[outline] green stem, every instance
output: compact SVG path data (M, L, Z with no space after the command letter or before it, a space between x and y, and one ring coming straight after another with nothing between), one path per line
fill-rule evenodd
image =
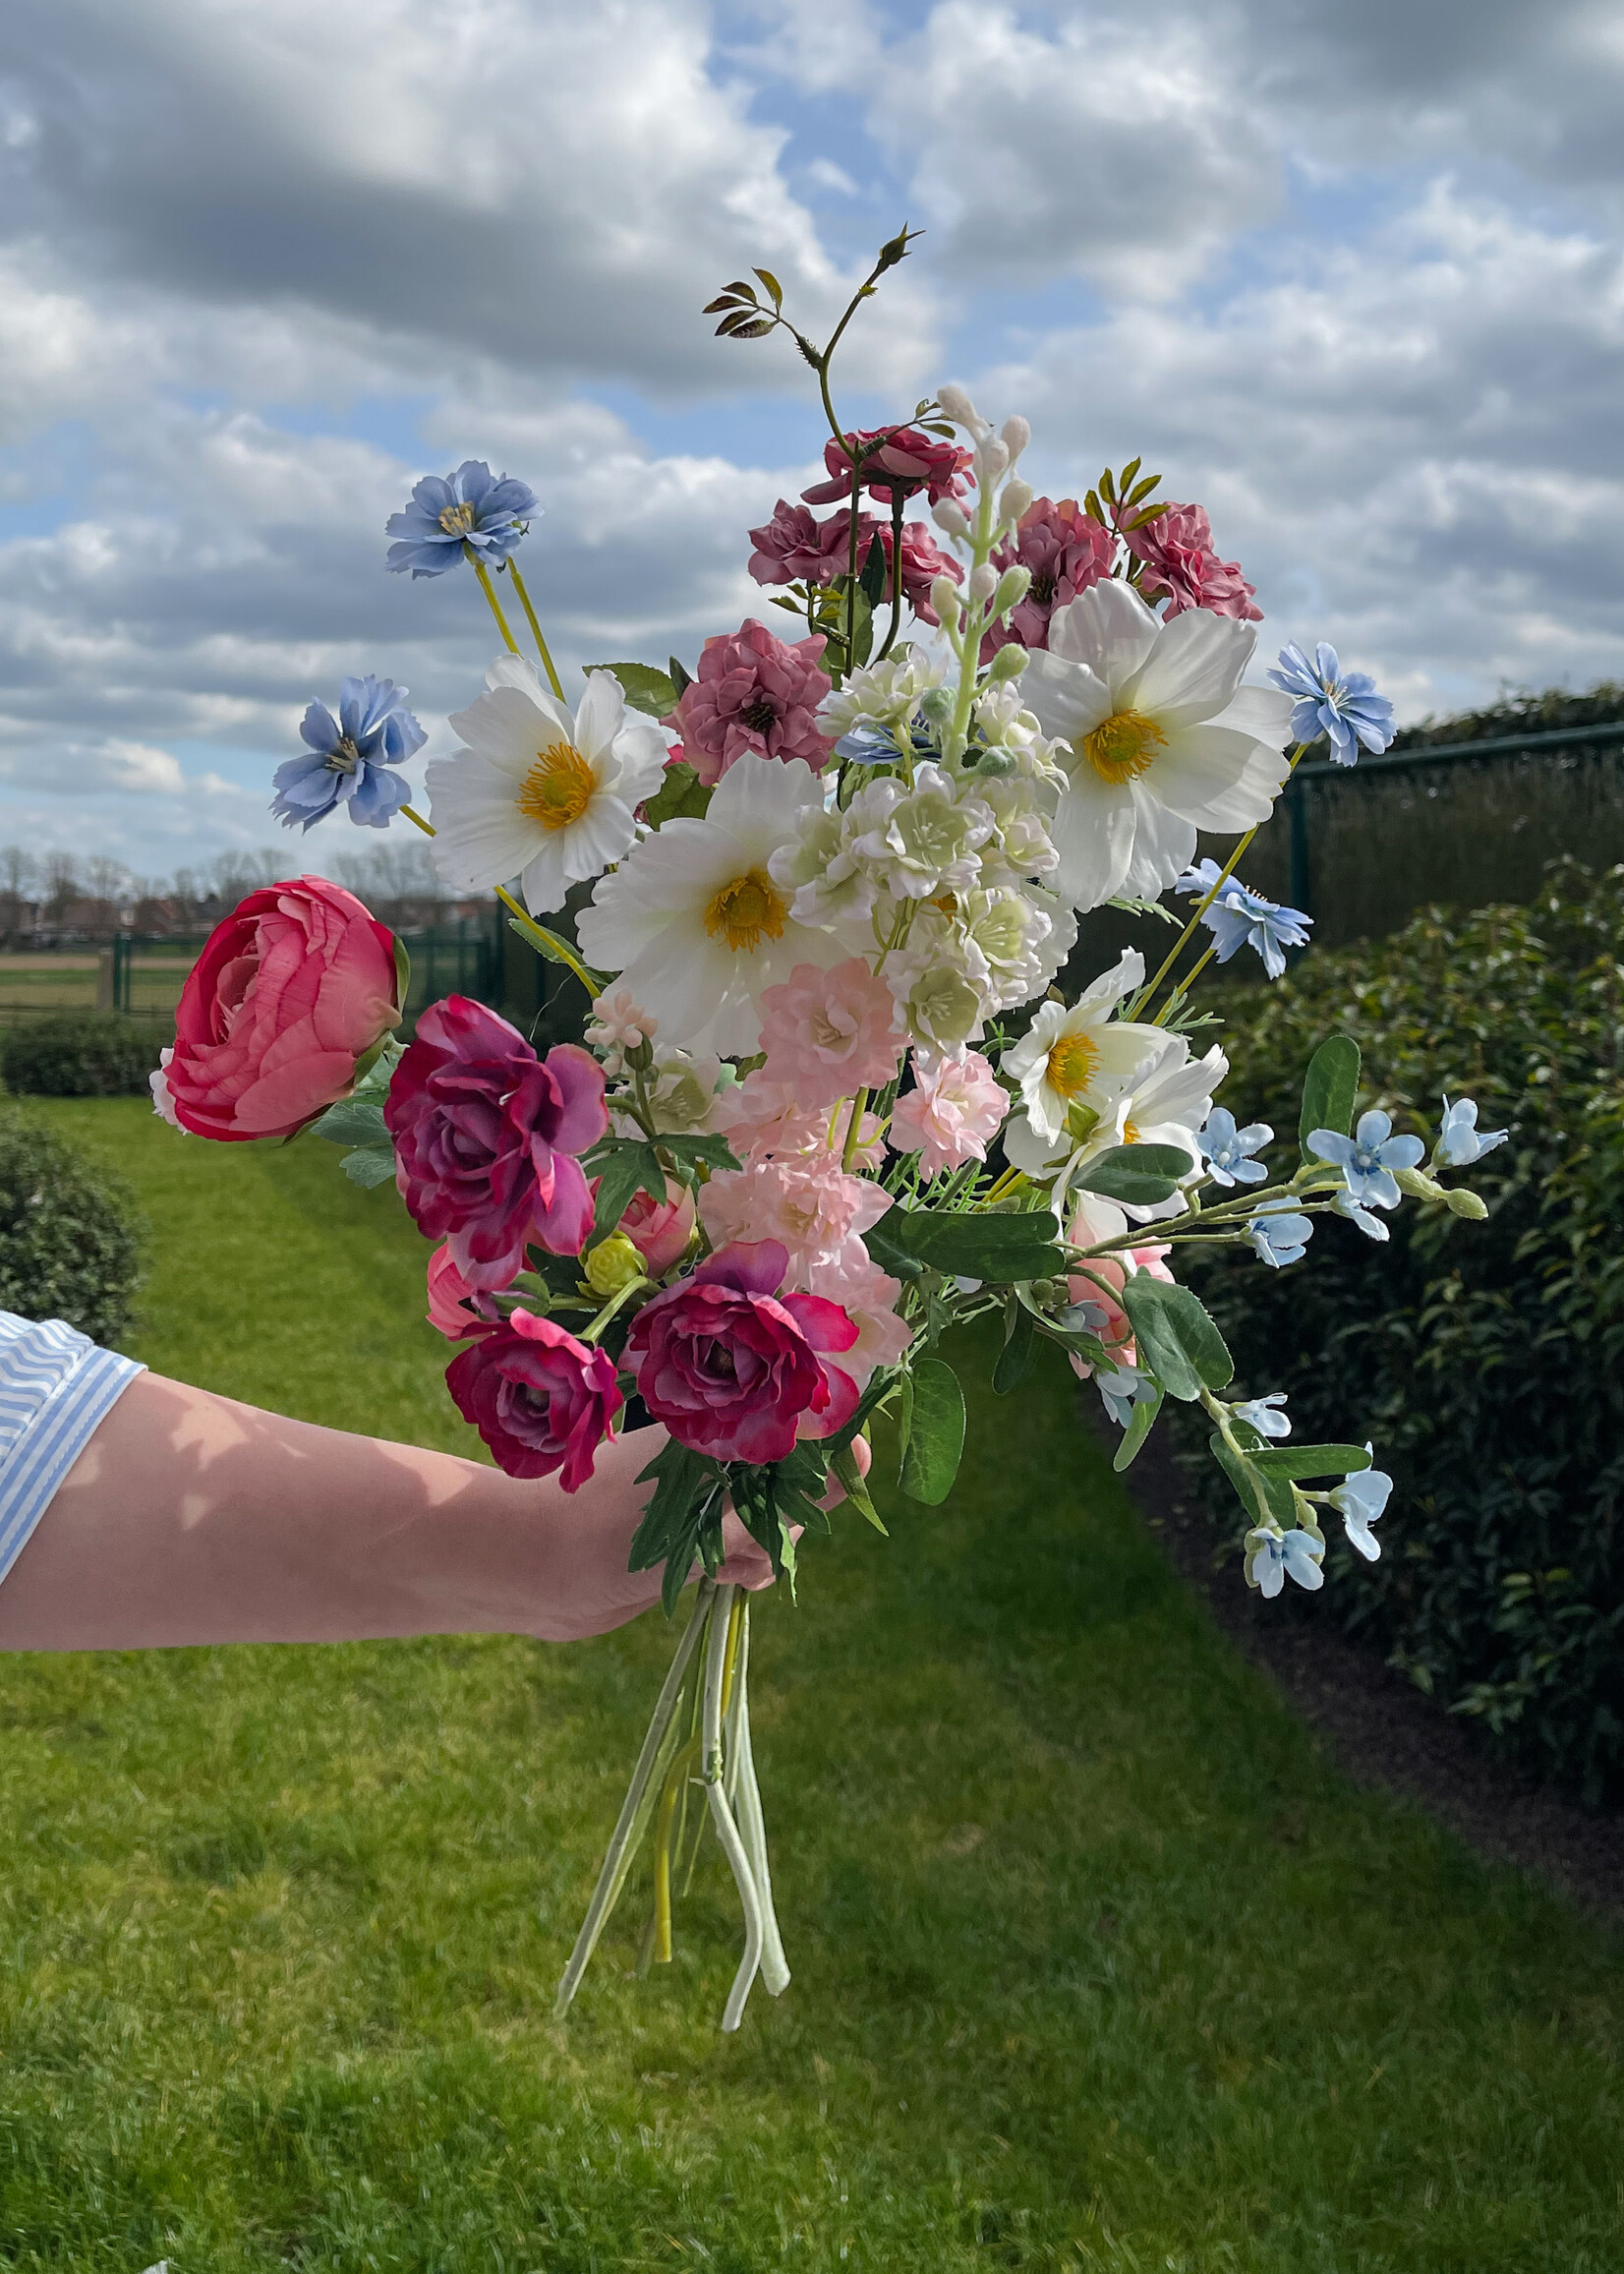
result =
M886 640L877 660L882 661L888 657L896 641L899 626L902 595L901 576L901 550L903 515L906 501L905 495L899 486L893 490L892 506L892 609L891 621Z
M1182 990L1187 999L1196 979L1217 952L1218 944L1215 939L1184 979L1170 989L1168 999L1151 1023L1157 1026L1163 1025L1171 1015L1177 995Z
M426 835L432 838L437 834L434 825L414 809L409 802L399 808L401 815L410 821Z
M467 554L508 651L516 655L520 652L496 597L488 568L471 551L465 548Z
M564 692L547 642L544 636L516 561L510 557L507 563L507 569L529 623L539 654L552 690L561 703L564 699Z
M866 1108L869 1092L866 1087L859 1087L853 1095L851 1111L845 1134L841 1156L842 1171L849 1171L856 1151L863 1114Z
M641 1275L629 1281L613 1295L578 1338L589 1346L595 1343L617 1312L633 1294L644 1288L652 1288L655 1283L650 1279Z

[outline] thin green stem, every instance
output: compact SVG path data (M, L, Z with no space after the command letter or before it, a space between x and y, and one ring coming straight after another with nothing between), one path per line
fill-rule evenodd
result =
M1168 998L1151 1023L1157 1026L1163 1025L1171 1015L1177 995L1182 990L1187 999L1196 979L1217 952L1218 944L1215 939L1184 979L1170 989Z
M414 809L409 802L399 808L400 813L426 835L432 838L437 834L434 825Z
M561 682L515 558L508 558L507 569L529 623L539 654L552 690L561 703L565 698Z
M582 1332L579 1339L589 1346L595 1343L615 1314L634 1294L645 1288L652 1288L656 1282L641 1275L629 1281L613 1295Z
M841 1166L843 1171L849 1171L857 1148L862 1117L867 1105L869 1090L865 1087L859 1087L854 1093L841 1153Z
M520 651L497 600L488 568L471 551L464 549L473 567L507 649L515 655Z
M899 485L892 492L892 612L889 630L878 660L883 661L891 652L899 633L902 599L901 566L902 532L906 496Z

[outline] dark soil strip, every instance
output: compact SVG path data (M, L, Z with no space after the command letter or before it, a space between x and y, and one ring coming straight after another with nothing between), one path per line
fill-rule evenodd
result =
M1193 1501L1164 1430L1157 1430L1124 1480L1177 1572L1202 1595L1220 1628L1273 1678L1296 1711L1325 1737L1342 1771L1356 1783L1386 1789L1414 1801L1483 1855L1542 1875L1571 1896L1590 1904L1624 1909L1624 1815L1599 1816L1534 1784L1490 1753L1477 1730L1444 1711L1379 1658L1325 1622L1286 1619L1244 1584L1239 1554L1231 1548L1215 1564L1216 1537ZM1085 1390L1083 1412L1102 1442L1118 1442L1093 1394Z

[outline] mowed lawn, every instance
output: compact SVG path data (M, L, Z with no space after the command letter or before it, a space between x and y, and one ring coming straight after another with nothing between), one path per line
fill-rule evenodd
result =
M1410 1809L1353 1789L1173 1581L1077 1420L1070 1376L1057 1365L1007 1403L974 1392L971 1450L953 1501L930 1513L887 1495L889 1545L852 1519L804 1554L801 1607L776 1600L758 1617L754 1712L793 1987L725 2042L713 2028L736 1955L737 1917L713 1854L668 1972L631 1979L639 1905L617 1917L569 2024L552 2024L550 2002L669 1644L658 1614L600 1644L560 1649L509 1639L0 1662L0 2265L129 2274L394 2268L448 2274L609 2274L609 2269L1074 2269L1577 2274L1624 2265L1624 1937L1506 1870L1486 1867ZM349 1190L328 1146L216 1147L173 1137L136 1100L28 1107L122 1164L146 1207L154 1259L136 1350L161 1370L314 1418L468 1449L439 1379L445 1351L419 1319L424 1250L391 1194Z

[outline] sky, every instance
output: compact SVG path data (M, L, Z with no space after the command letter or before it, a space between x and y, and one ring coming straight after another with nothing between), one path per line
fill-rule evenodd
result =
M895 419L951 377L990 415L1031 420L1030 479L1056 497L1141 454L1172 498L1199 500L1267 612L1259 648L1328 637L1413 719L1522 687L1624 676L1624 13L1613 0L1167 0L1154 10L1110 0L6 0L0 51L0 843L116 856L144 877L280 839L265 806L307 701L369 670L407 684L430 740L410 772L455 745L445 718L476 695L495 639L471 576L415 582L385 573L383 523L420 476L477 456L531 483L544 506L520 557L560 663L681 657L770 607L746 575L747 530L815 477L824 434L810 374L782 343L715 340L702 304L755 262L777 271L802 327L819 334L904 219L925 234L853 326L835 377L845 424Z

